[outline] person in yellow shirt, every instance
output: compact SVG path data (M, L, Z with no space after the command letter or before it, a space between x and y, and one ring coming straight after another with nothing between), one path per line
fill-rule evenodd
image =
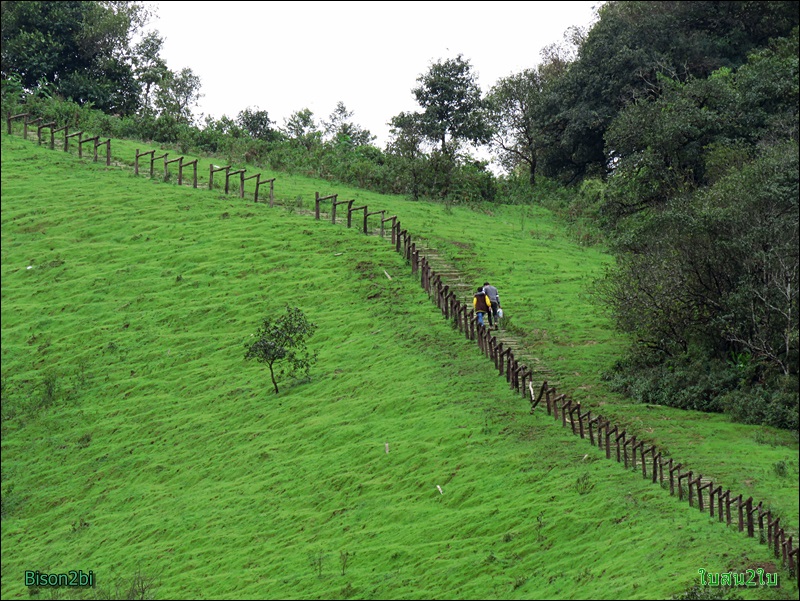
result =
M483 287L479 287L473 298L473 304L474 310L477 316L479 325L484 327L484 316L490 315L491 311L491 302L484 291Z

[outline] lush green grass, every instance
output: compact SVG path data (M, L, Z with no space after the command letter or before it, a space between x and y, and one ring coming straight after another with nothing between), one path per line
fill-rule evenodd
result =
M388 242L279 207L273 209L219 193L161 184L2 135L3 598L27 598L22 571L93 570L102 589L137 572L159 579L158 598L666 598L698 583L698 568L720 572L775 562L764 546L702 515L604 456L511 393L477 349L445 322ZM425 236L479 283L488 278L499 287L504 306L536 354L556 370L563 390L644 431L691 468L746 486L797 524L797 447L782 433L732 425L720 417L625 405L604 391L598 377L622 346L584 295L585 286L608 260L599 250L575 247L545 211L493 207L492 213L418 203L276 174L279 202L313 210L313 193L336 193L397 215L414 236ZM275 396L264 367L244 360L245 344L266 312L282 310L285 302L300 307L319 328L310 345L321 353L310 382L287 382ZM782 590L743 590L744 597L797 598L796 586L782 573ZM115 142L115 152L133 155L133 143ZM785 460L789 475L780 477L773 467Z

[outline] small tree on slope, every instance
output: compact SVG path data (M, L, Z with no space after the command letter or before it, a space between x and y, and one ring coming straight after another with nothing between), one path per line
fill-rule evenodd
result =
M254 359L268 365L276 395L279 391L276 377L291 376L298 372L304 372L307 378L310 373L310 368L316 360L318 354L307 351L306 340L312 336L318 326L309 322L303 313L299 308L292 308L286 305L286 313L275 318L267 317L259 328L254 342L245 345L246 350L245 359Z

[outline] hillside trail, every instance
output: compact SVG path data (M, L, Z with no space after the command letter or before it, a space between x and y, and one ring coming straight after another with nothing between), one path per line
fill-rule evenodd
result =
M476 288L484 282L470 283L466 275L455 266L426 239L417 233L414 240L420 259L425 258L432 271L440 277L443 285L447 285L460 301L468 307L472 307L472 301ZM546 366L541 359L535 355L530 347L513 331L504 327L504 319L500 319L499 326L491 330L498 343L503 343L503 348L511 349L514 357L531 369L534 386L538 387L543 381L547 381L550 387L561 387L553 371ZM390 235L388 229L372 228L367 231L369 236L388 238ZM341 222L337 219L336 223L347 227L346 220ZM315 212L307 212L313 216Z

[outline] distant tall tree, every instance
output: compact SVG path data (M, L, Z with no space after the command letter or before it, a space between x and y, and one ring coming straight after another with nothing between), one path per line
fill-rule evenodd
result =
M164 59L160 56L164 41L156 31L147 34L134 48L133 62L135 75L141 87L141 94L140 105L144 110L154 111L154 102L155 90L165 82L170 76L170 72Z
M425 174L428 162L427 157L422 148L424 137L418 114L404 112L392 118L390 122L391 130L391 138L386 150L394 174L393 183L395 191L410 194L414 200L418 200L425 192Z
M171 117L178 123L191 124L195 121L192 110L202 96L200 92L201 84L200 79L188 68L184 68L179 73L169 72L161 84L156 95L155 106L162 116Z
M353 146L364 146L372 142L375 138L370 131L362 128L358 125L352 122L353 112L348 110L343 102L339 101L327 121L323 120L324 133L329 140L346 142Z
M316 123L313 112L306 107L291 114L289 118L284 120L284 125L282 129L286 136L300 144L309 150L321 141L322 135Z
M540 125L537 120L536 109L541 102L542 80L537 69L526 69L520 73L500 79L490 91L487 100L489 117L492 127L491 147L497 152L500 163L509 173L522 164L527 169L530 186L535 185L538 146L541 142L539 131Z
M411 90L423 111L411 113L402 113L391 120L395 140L393 148L405 152L426 143L435 148L423 161L400 161L414 169L413 180L414 196L420 191L419 169L424 163L424 188L448 202L453 188L454 178L458 172L459 150L465 142L475 145L486 143L491 135L485 105L477 79L469 62L459 55L454 59L441 60L431 65L428 71L417 78L419 86Z
M237 125L250 135L252 138L267 141L273 141L280 138L280 133L272 126L276 123L270 119L267 111L261 110L257 107L253 110L249 107L239 113L236 121Z
M43 83L49 84L57 93L82 105L89 104L108 113L132 114L138 109L140 93L130 56L130 39L146 22L149 15L143 5L137 2L117 1L92 2L88 1L3 1L1 6L2 14L2 42L0 52L2 78L18 75L26 89L33 90Z
M418 77L419 86L411 90L422 109L420 120L423 134L433 143L439 145L442 153L449 156L453 156L459 144L465 142L476 144L484 143L488 140L489 134L480 87L470 62L459 55L454 59L441 60L431 65L427 73Z

